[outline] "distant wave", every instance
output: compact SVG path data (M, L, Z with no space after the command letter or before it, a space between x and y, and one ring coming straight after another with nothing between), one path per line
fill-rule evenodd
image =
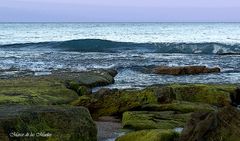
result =
M38 49L40 50L44 48L47 49L51 49L67 51L86 52L108 52L115 53L125 51L147 52L164 53L174 53L197 54L221 54L236 53L240 53L240 44L236 44L230 45L232 44L216 43L211 42L209 43L144 43L122 42L118 42L106 40L94 39L78 39L80 40L75 40L55 42L46 42L34 43L16 44L0 45L1 50L2 49L16 49L14 50L21 49L21 50L28 49Z

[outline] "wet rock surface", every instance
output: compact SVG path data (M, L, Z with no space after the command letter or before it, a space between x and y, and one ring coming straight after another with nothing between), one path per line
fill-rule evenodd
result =
M152 72L157 74L161 74L176 75L190 75L206 73L219 73L221 71L220 68L217 67L213 68L208 68L205 66L185 66L181 67L183 66L173 67L164 66L161 66L153 68Z

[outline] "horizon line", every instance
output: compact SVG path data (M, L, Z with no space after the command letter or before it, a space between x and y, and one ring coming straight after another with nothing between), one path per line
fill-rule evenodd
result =
M115 21L117 22L111 21L0 21L0 25L2 23L240 23L240 21L155 21L157 22L153 21L143 21L145 22L137 21Z

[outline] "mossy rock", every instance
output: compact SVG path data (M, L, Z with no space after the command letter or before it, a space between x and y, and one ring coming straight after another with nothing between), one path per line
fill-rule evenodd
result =
M222 85L200 84L171 84L173 85L161 86L154 86L146 88L142 90L117 90L112 92L106 91L107 94L96 95L90 98L95 100L88 100L92 103L86 103L85 100L82 104L82 100L76 100L72 105L79 106L84 106L88 107L90 111L94 118L101 116L118 115L126 111L138 109L142 106L147 104L172 103L175 101L186 101L184 104L178 104L166 105L171 107L176 108L180 105L179 109L182 113L185 109L187 113L189 111L199 110L203 109L203 110L211 108L207 104L218 106L222 106L230 104L231 100L230 99L230 93L236 89L236 85ZM198 105L196 104L192 104L189 102L199 103L205 103L206 105L202 104ZM163 109L163 106L159 107Z
M214 112L198 112L193 114L191 118L187 123L182 133L179 141L239 141L240 137L240 111L238 108L231 106L227 106L225 107L218 110L220 111Z
M194 102L178 101L174 101L174 102L166 104L153 104L143 105L141 109L141 110L146 111L173 111L183 113L197 112L206 111L214 111L215 109L214 107L208 104L195 102L193 103Z
M220 85L208 84L181 84L183 85L177 84L173 84L168 86L166 86L159 89L165 89L165 92L169 92L170 97L174 98L176 100L182 101L199 102L206 103L218 106L222 106L229 105L230 101L231 103L230 97L230 93L232 93L236 88L236 86L234 85L224 85L218 84Z
M13 106L0 106L0 140L5 141L11 140L12 141L33 141L31 140L38 141L58 141L62 140L67 141L97 141L97 130L96 126L89 113L87 109L82 107L57 106L31 106L15 105ZM49 134L49 135L45 137L41 135L39 137L38 133L40 133ZM33 137L26 137L27 133L33 134ZM14 133L23 134L21 137L17 137Z
M123 114L122 123L124 128L132 129L136 130L151 129L173 129L179 127L184 127L185 123L190 117L191 113L180 114L175 112L176 111L164 111L160 112L144 111L128 111Z
M86 95L90 95L92 93L91 89L85 86L80 86L77 90L77 92L79 96Z
M78 98L78 95L73 91L66 88L62 82L56 79L54 79L50 77L27 77L29 78L25 78L7 79L9 80L1 79L0 82L0 105L5 104L19 104L30 105L34 105L39 104L37 105L67 104Z
M77 91L80 85L81 86L86 86L90 88L101 86L104 86L115 83L114 82L114 76L112 76L108 71L104 71L103 70L99 71L93 71L87 72L75 73L75 76L67 76L65 79L65 83L68 88L72 89ZM74 75L73 73L72 75Z
M165 130L157 129L153 129L151 130L143 130L129 133L116 139L116 141L176 141L178 139L179 135L178 133L177 133L172 130Z
M101 116L120 115L124 112L135 108L141 107L141 106L146 104L157 103L157 98L153 91L150 89L147 89L143 90L126 90L116 91L110 94L99 96L98 95L92 96L88 96L88 98L85 96L80 98L72 103L75 106L83 106L87 107L90 111L93 117L96 118ZM82 99L88 99L88 101L84 100Z
M86 107L90 107L92 103L93 103L97 101L98 100L93 97L94 96L88 95L84 95L82 96L81 96L76 100L71 103L71 105L79 106L83 105L82 106Z

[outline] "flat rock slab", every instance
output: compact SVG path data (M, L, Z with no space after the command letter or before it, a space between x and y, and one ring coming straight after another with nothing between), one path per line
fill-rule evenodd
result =
M152 129L173 129L177 127L183 127L185 123L190 117L191 113L179 114L178 114L174 111L163 111L159 112L145 111L128 111L123 114L122 123L124 128L137 130Z
M7 104L14 104L33 105L37 105L35 104L42 105L66 104L69 103L74 100L77 99L78 95L73 91L69 89L67 89L63 83L59 80L49 77L27 77L25 78L3 79L0 80L0 105Z

